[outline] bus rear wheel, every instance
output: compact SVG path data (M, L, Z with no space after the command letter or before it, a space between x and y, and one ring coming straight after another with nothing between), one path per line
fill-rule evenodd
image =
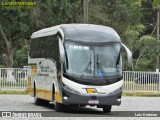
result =
M34 99L35 106L36 105L42 105L42 103L41 99L40 99L35 96Z
M106 113L112 112L111 111L112 106L103 106L105 107L101 107L103 108L103 112Z
M45 105L49 104L49 101L43 100L38 98L36 94L36 88L34 84L34 101L35 105Z
M37 98L36 93L36 88L34 86L34 101L35 105L40 105L41 103L41 99Z

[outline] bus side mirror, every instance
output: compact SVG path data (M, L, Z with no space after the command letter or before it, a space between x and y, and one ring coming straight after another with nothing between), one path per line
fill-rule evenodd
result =
M63 64L65 61L65 52L64 47L62 43L61 39L59 39L59 50L60 56L60 60Z
M130 50L122 43L122 45L125 49L127 53L127 59L129 67L131 64L132 66L132 54Z

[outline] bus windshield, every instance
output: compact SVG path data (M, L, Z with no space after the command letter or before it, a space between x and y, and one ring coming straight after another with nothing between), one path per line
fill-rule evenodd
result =
M71 75L76 77L85 78L97 78L116 76L122 76L122 66L121 49L121 45L122 44L118 43L103 45L85 45L66 41L65 44L66 55L65 68L66 74Z

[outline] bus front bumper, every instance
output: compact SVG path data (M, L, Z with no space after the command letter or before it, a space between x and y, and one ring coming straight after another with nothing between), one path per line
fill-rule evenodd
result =
M92 95L94 94L88 95L78 94L72 93L64 89L63 90L63 97L62 99L64 104L67 105L95 105L100 106L115 105L120 105L121 103L121 97L122 91L120 91L114 94L108 95Z

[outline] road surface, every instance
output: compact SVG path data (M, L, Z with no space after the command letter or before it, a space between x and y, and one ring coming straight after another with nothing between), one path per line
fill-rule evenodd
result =
M79 108L75 107L67 107L66 111L64 112L55 112L53 103L48 104L50 105L39 106L35 105L33 99L33 97L31 97L28 95L0 95L0 111L19 111L21 114L27 112L25 111L29 111L41 113L47 117L47 116L57 117L57 119L60 119L60 117L65 117L66 120L68 116L69 117L72 117L77 119L80 118L84 120L87 117L91 117L97 119L97 117L101 117L101 119L108 117L110 117L110 119L114 119L116 117L124 117L129 119L134 116L137 117L134 119L137 119L138 115L139 115L143 113L151 115L155 115L158 113L159 116L160 114L160 98L158 97L122 97L122 104L119 106L113 106L112 108L112 112L110 113L103 113L101 108L91 107L83 107ZM150 119L159 119L156 117L147 117ZM52 118L48 117L47 119L51 119Z

